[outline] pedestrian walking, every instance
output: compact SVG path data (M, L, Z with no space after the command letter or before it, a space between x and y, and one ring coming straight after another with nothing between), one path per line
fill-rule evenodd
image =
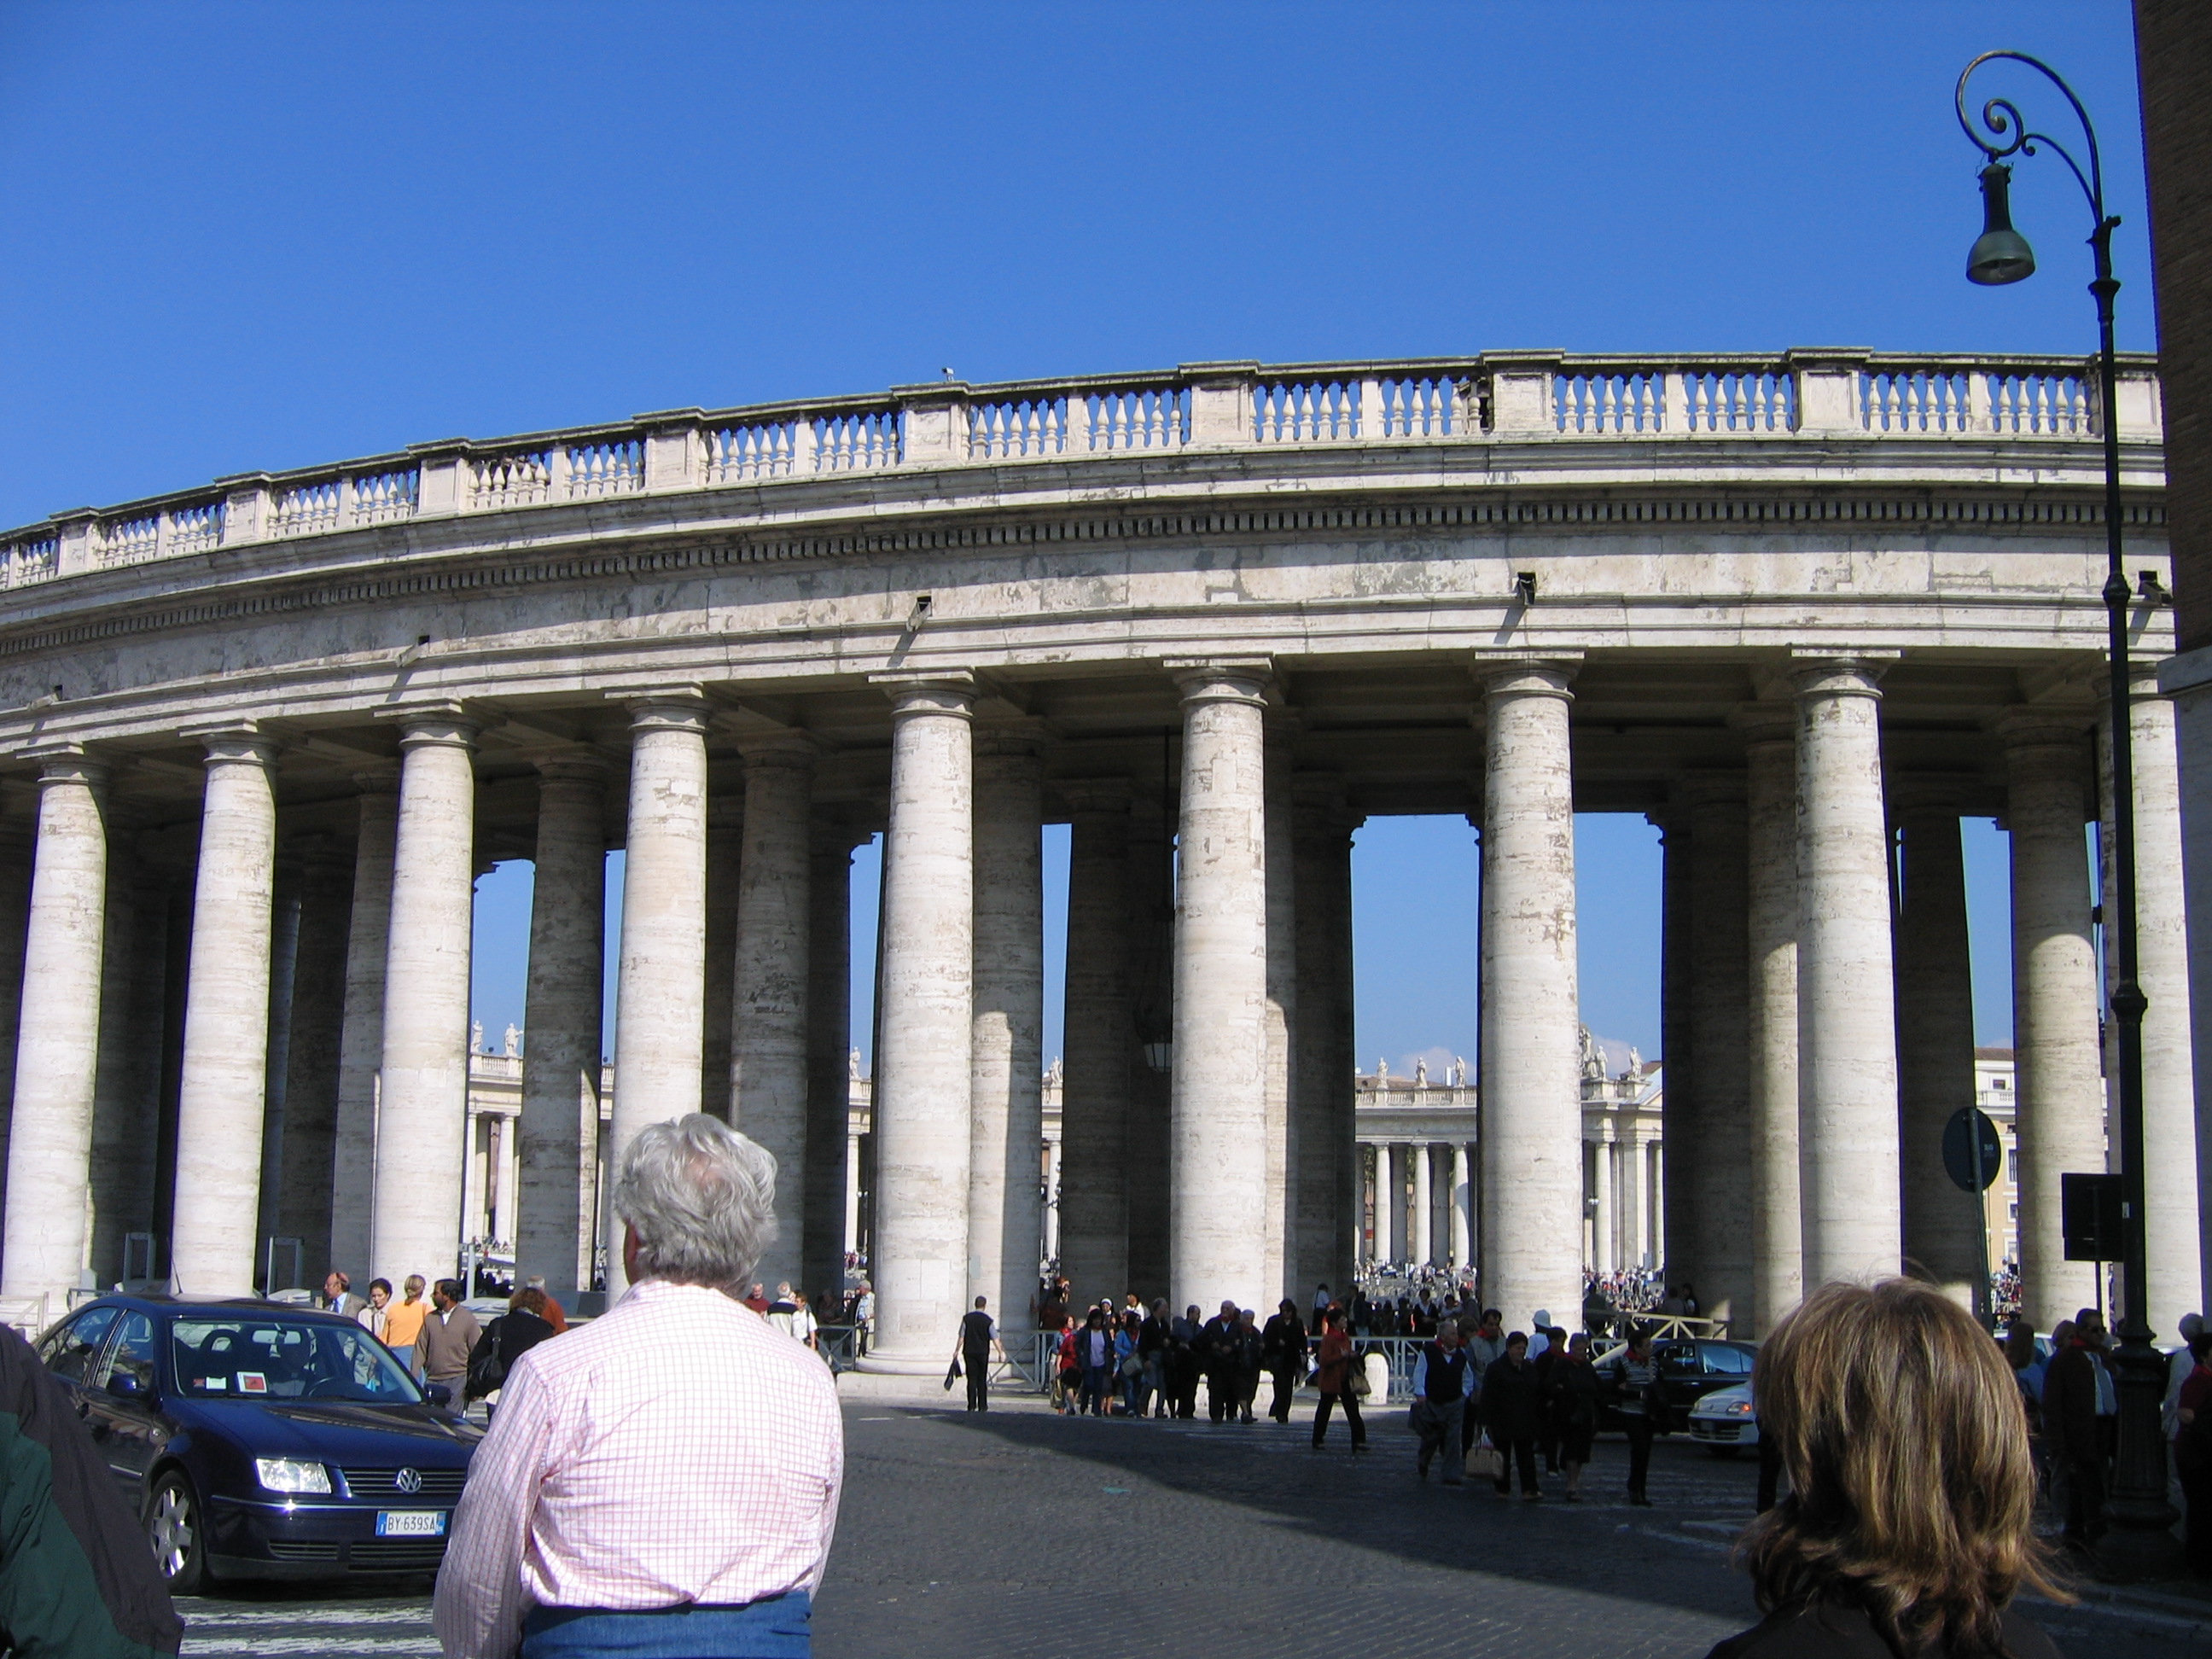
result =
M558 1334L544 1313L546 1300L544 1291L526 1285L510 1300L508 1310L485 1327L472 1349L467 1364L465 1396L471 1400L481 1398L487 1401L487 1422L490 1419L502 1395L505 1379L522 1354Z
M379 1278L372 1280L368 1299L354 1316L356 1322L379 1340L386 1339L387 1321L386 1315L392 1295L392 1287L388 1280Z
M1565 1502L1578 1502L1581 1477L1590 1458L1598 1423L1600 1385L1593 1361L1589 1337L1583 1332L1569 1336L1564 1352L1549 1373L1548 1420L1565 1476Z
M319 1304L326 1310L350 1317L356 1317L366 1305L362 1298L351 1293L349 1276L341 1271L333 1268L326 1276Z
M1622 1417L1629 1446L1628 1495L1632 1505L1648 1506L1647 1485L1654 1427L1650 1408L1658 1382L1657 1367L1650 1352L1649 1334L1641 1326L1631 1328L1624 1347L1610 1358L1603 1371L1615 1391L1615 1407Z
M1316 1450L1322 1447L1332 1408L1340 1406L1350 1429L1352 1449L1356 1453L1365 1449L1365 1434L1352 1384L1352 1370L1358 1363L1346 1324L1343 1310L1332 1306L1325 1315L1316 1381L1321 1395L1314 1422L1311 1443Z
M507 1382L501 1410L475 1455L437 1585L434 1625L445 1653L458 1659L576 1659L612 1654L678 1654L705 1659L807 1654L811 1606L830 1549L844 1463L836 1385L826 1367L742 1309L731 1295L775 1233L774 1159L720 1121L698 1114L642 1127L629 1143L611 1186L629 1289L605 1316L522 1355Z
M872 1334L876 1309L876 1297L871 1284L864 1279L860 1284L854 1304L854 1320L856 1356L865 1356L869 1350Z
M422 1274L410 1274L403 1282L401 1301L387 1307L383 1339L403 1365L418 1378L423 1375L416 1349L431 1309L422 1299L427 1283Z
M1167 1366L1172 1323L1164 1298L1156 1299L1139 1330L1139 1350L1141 1369L1138 1407L1139 1416L1145 1413L1148 1397L1153 1416L1164 1419L1169 1413Z
M464 1399L470 1358L483 1332L475 1315L461 1302L462 1285L455 1279L441 1279L432 1291L434 1309L423 1323L420 1342L422 1373L429 1384L446 1387L456 1401Z
M1261 1363L1274 1385L1268 1415L1279 1424L1289 1424L1294 1396L1305 1375L1308 1350L1308 1333L1293 1301L1285 1297L1261 1330Z
M1199 1356L1208 1393L1210 1420L1215 1423L1237 1420L1237 1401L1240 1389L1237 1330L1239 1311L1234 1301L1224 1300L1215 1316L1202 1325L1199 1344Z
M2185 1560L2191 1572L2199 1577L2212 1577L2212 1335L2203 1332L2201 1324L2185 1348L2193 1365L2177 1397L2174 1462L2185 1503Z
M1504 1335L1502 1313L1495 1308L1484 1310L1478 1320L1462 1320L1462 1339L1469 1358L1469 1395L1462 1425L1462 1455L1471 1450L1480 1425L1480 1396L1489 1367L1504 1354Z
M1492 1365L1484 1380L1482 1409L1485 1426L1503 1459L1496 1489L1501 1496L1510 1495L1514 1471L1518 1468L1523 1500L1534 1501L1540 1498L1536 1473L1535 1443L1541 1416L1534 1370L1528 1358L1528 1340L1525 1334L1516 1331L1507 1335L1504 1356Z
M1112 1377L1115 1362L1114 1334L1107 1327L1104 1309L1092 1306L1083 1327L1076 1336L1077 1358L1081 1375L1078 1413L1105 1416L1112 1390Z
M1424 1346L1424 1390L1411 1411L1411 1423L1418 1437L1417 1473L1425 1481L1431 1463L1441 1451L1443 1458L1443 1485L1462 1485L1464 1455L1460 1449L1461 1427L1466 1405L1468 1356L1461 1341L1456 1322L1442 1323L1434 1339Z
M1530 1362L1540 1405L1536 1444L1547 1474L1556 1474L1561 1471L1560 1445L1551 1404L1553 1395L1553 1373L1566 1358L1569 1337L1565 1330L1544 1324L1541 1332L1545 1346L1538 1352L1532 1341ZM1539 1320L1548 1321L1548 1314L1540 1314Z
M2106 1531L2105 1462L2106 1452L2099 1417L2102 1382L2101 1350L2105 1338L2102 1315L2093 1308L2078 1311L2063 1346L2050 1361L2044 1390L2044 1423L2054 1469L2065 1476L2066 1516L2063 1536L2067 1547L2085 1553Z
M1801 1656L1916 1656L1916 1659L2057 1659L2057 1650L2043 1630L2013 1607L2017 1590L2061 1600L2034 1534L2035 1478L2009 1366L1974 1318L1930 1285L1894 1278L1869 1287L1836 1281L1816 1288L1762 1345L1755 1370L1762 1433L1776 1437L1792 1492L1754 1522L1738 1547L1755 1583L1762 1622L1713 1648L1708 1659L1801 1659Z
M972 1412L988 1411L988 1380L993 1351L1003 1360L1006 1357L994 1321L988 1310L988 1297L980 1295L975 1297L972 1309L961 1318L955 1352L966 1381L966 1410Z
M1265 1370L1264 1340L1252 1309L1241 1309L1233 1334L1237 1419L1243 1425L1255 1423L1253 1409L1260 1382Z
M1173 1415L1179 1419L1194 1419L1196 1392L1202 1366L1201 1342L1204 1330L1198 1304L1188 1304L1183 1315L1170 1323L1170 1366L1173 1399Z
M1128 1308L1120 1316L1115 1334L1115 1378L1117 1409L1126 1417L1140 1417L1143 1413L1143 1362L1139 1348L1143 1317L1137 1309Z

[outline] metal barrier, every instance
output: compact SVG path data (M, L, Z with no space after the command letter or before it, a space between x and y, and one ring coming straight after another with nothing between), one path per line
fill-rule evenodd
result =
M855 1370L860 1352L858 1327L840 1325L817 1325L816 1328L817 1349L834 1373Z
M0 1298L0 1323L14 1328L28 1340L35 1342L45 1332L49 1323L47 1295L41 1293L37 1295Z

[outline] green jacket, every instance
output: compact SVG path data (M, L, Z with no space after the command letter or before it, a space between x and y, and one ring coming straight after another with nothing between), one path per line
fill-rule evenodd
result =
M0 1646L17 1659L146 1659L179 1653L183 1629L144 1534L64 1393L15 1330L0 1326Z

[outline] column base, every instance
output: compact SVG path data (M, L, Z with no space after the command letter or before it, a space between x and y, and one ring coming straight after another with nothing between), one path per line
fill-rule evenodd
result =
M941 1382L953 1358L949 1346L944 1353L934 1358L885 1352L873 1348L859 1359L854 1371L842 1374L848 1376L860 1374L883 1377L912 1377L933 1378Z

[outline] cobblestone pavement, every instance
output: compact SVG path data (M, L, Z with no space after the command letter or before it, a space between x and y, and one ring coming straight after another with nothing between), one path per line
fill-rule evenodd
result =
M1211 1659L1302 1659L1303 1656L1483 1655L1696 1656L1755 1618L1747 1583L1727 1565L1729 1542L1751 1515L1756 1469L1674 1441L1656 1447L1648 1510L1624 1502L1625 1443L1601 1440L1583 1502L1565 1505L1553 1479L1541 1504L1499 1499L1487 1486L1418 1482L1402 1409L1370 1413L1371 1451L1355 1461L1335 1425L1326 1452L1310 1451L1305 1407L1292 1428L1060 1419L1021 1401L984 1417L874 1402L848 1405L848 1476L836 1547L816 1616L816 1651L825 1659L1205 1653ZM185 1602L188 1655L435 1655L424 1582L333 1600L303 1587L254 1588ZM2050 1626L2069 1659L2153 1659L2212 1653L2212 1605L2150 1591L2030 1611Z

